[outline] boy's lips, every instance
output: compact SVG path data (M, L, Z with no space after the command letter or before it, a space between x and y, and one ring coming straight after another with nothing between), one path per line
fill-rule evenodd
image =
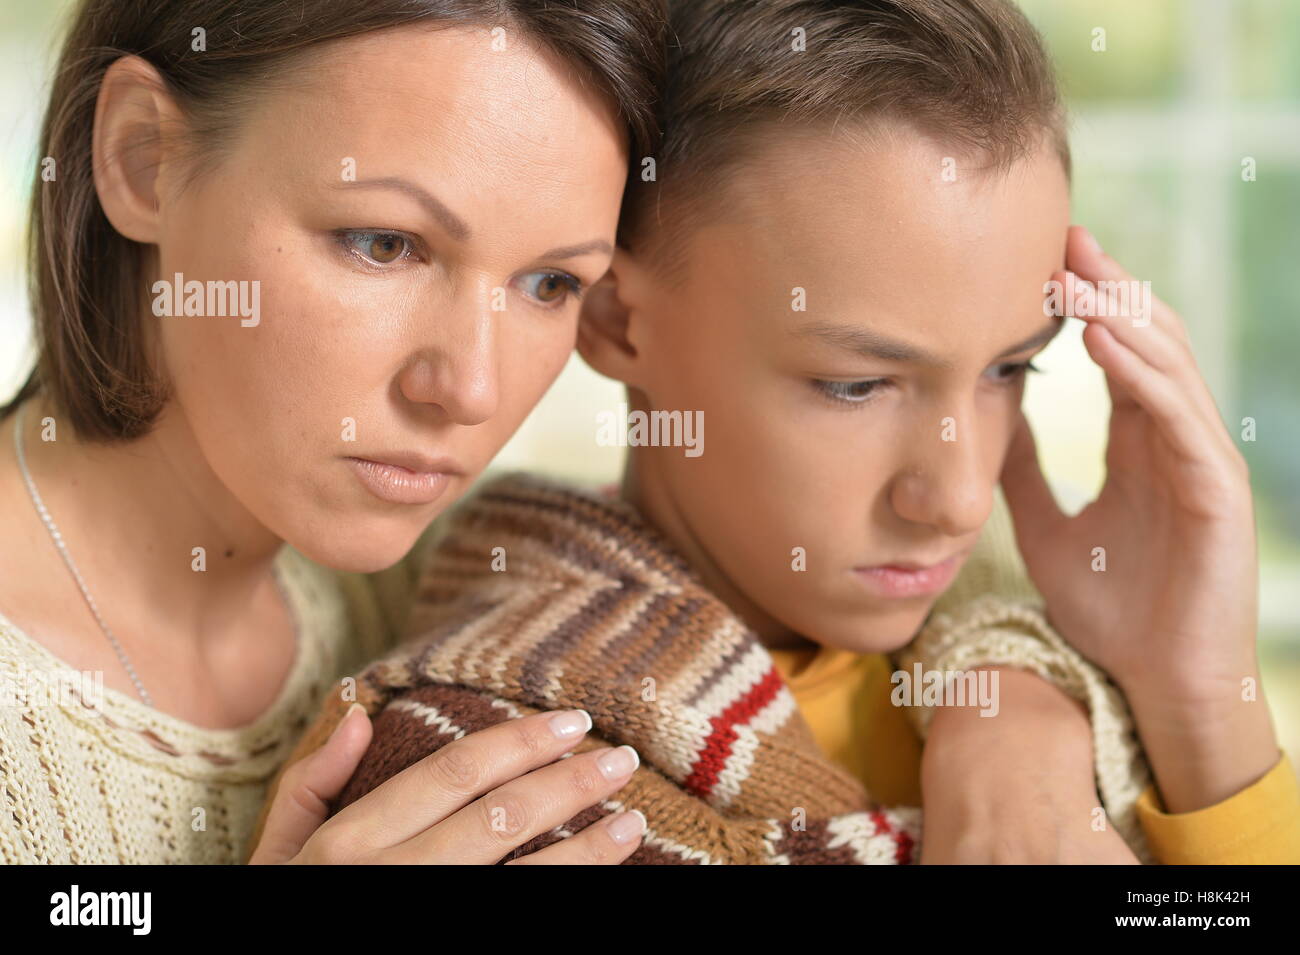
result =
M853 567L854 574L876 595L891 598L904 598L936 595L948 587L959 570L966 552L962 551L936 563L924 564L913 561L898 561L880 565Z

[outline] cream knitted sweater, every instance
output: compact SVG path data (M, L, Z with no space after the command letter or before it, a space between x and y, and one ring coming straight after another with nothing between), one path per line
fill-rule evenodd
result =
M286 546L276 558L275 569L294 616L298 637L296 659L275 703L252 724L239 729L203 729L148 707L131 696L77 679L75 671L0 616L0 863L189 863L230 864L243 862L268 783L335 682L390 646L411 586L407 563L375 575L338 574L322 569ZM61 675L72 692L43 692ZM98 708L89 709L76 698L84 688Z

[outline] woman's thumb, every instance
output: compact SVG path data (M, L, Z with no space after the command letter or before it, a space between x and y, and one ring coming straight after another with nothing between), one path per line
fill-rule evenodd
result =
M299 853L309 838L329 816L329 802L339 794L350 778L369 744L373 731L364 707L355 702L347 711L324 744L314 752L285 769L270 805L257 847L248 864L275 864L287 862Z

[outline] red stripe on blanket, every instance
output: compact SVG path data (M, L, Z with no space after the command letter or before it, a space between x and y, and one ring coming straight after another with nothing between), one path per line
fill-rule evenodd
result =
M710 721L712 729L683 784L687 791L701 798L707 798L712 791L728 759L737 736L735 727L746 723L771 702L785 683L774 666L742 696Z
M872 810L869 815L876 827L876 835L889 834L895 842L895 860L897 864L902 865L911 864L914 841L907 832L893 829L884 814L878 810Z

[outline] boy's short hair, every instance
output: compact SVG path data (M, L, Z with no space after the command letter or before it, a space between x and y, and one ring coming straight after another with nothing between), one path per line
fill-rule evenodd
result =
M1010 0L669 0L669 74L659 116L663 134L653 182L633 175L620 236L628 246L671 268L692 212L711 197L722 195L738 164L779 127L792 131L879 119L900 120L963 153L982 155L991 167L1005 169L1048 135L1069 176L1070 158L1065 118L1049 58L1035 29Z

